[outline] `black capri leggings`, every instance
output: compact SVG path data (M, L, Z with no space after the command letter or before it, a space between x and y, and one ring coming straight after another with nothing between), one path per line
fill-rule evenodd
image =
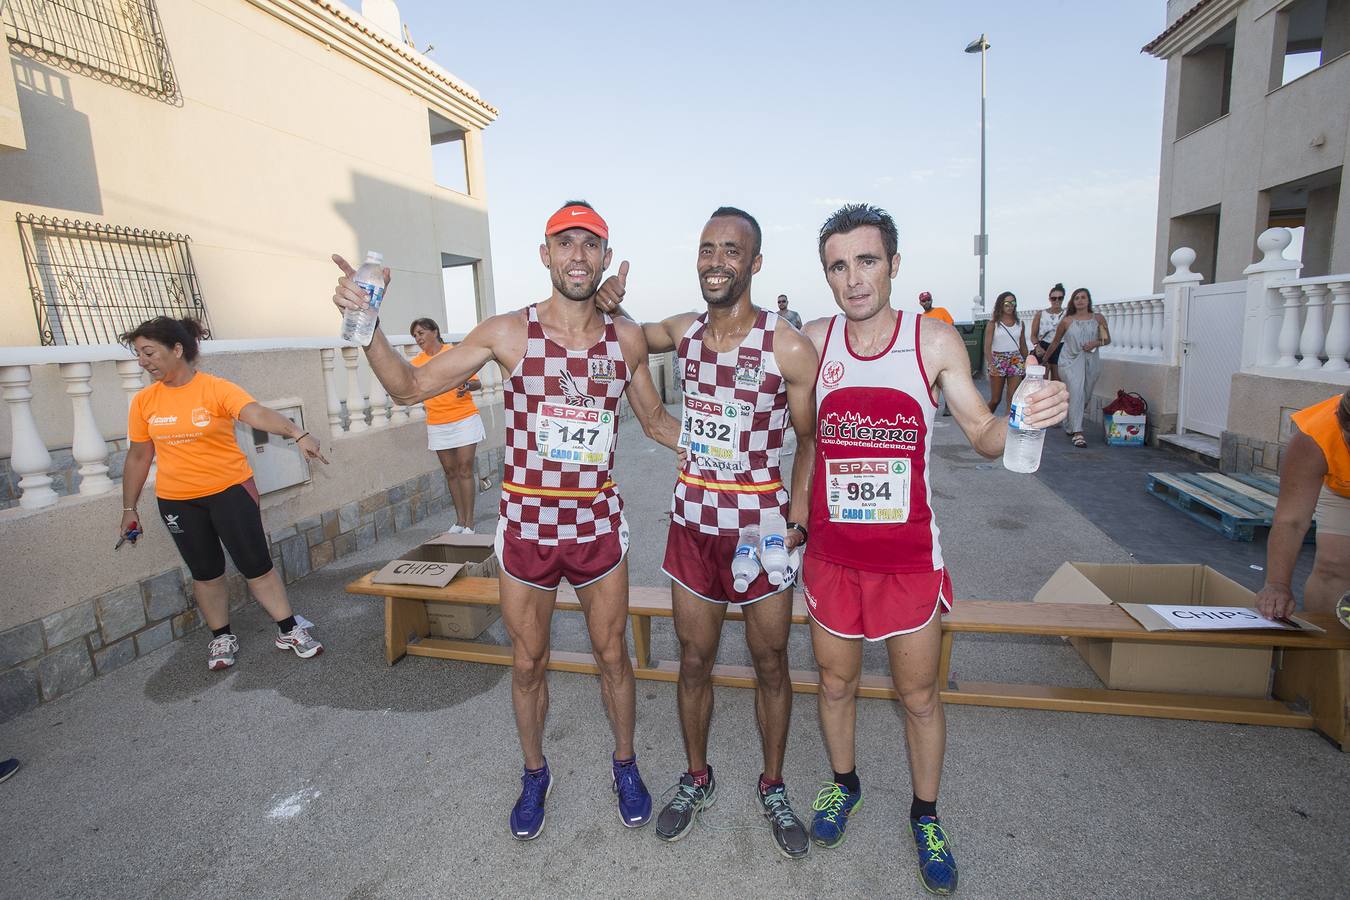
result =
M239 572L250 580L271 572L273 565L256 495L250 489L251 481L211 495L187 500L157 499L160 513L194 579L198 581L209 581L221 577L225 571L224 545Z

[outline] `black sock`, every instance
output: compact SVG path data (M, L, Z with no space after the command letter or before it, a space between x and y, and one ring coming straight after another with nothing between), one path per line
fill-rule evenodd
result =
M834 782L844 787L849 793L854 794L860 793L860 783L855 767L846 773L833 772L833 778Z
M914 794L910 812L910 818L916 820L925 816L937 819L937 812L936 801L926 801L920 799Z
M295 617L292 615L276 623L280 633L285 634L294 629L297 625Z
M212 629L213 638L225 635L232 635L233 633L230 625L228 623L224 626L217 629Z

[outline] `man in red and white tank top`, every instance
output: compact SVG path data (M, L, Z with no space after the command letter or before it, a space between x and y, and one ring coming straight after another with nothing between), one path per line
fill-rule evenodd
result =
M876 207L857 205L841 208L824 224L819 237L820 258L841 315L811 322L804 329L821 356L816 382L817 426L807 549L803 577L820 680L819 707L822 729L834 774L816 804L811 837L822 846L837 847L863 794L854 761L855 696L861 674L862 640L886 641L895 688L903 702L914 798L910 812L921 877L928 890L947 894L957 886L956 864L935 808L945 745L945 725L937 681L941 631L939 612L952 606L952 588L942 555L929 470L929 454L938 389L975 450L990 459L1002 453L1007 421L992 415L974 385L964 343L952 324L891 308L889 294L899 267L898 236L892 217ZM1030 424L1043 429L1065 418L1068 394L1057 382L1034 396L1029 411Z
M707 758L707 742L712 710L712 671L727 607L734 604L744 612L747 641L755 668L764 765L758 794L780 852L791 858L803 857L810 847L806 829L789 805L781 776L792 700L786 649L792 607L792 577L774 587L763 572L742 592L735 589L730 568L742 527L759 525L766 515L788 521L786 543L792 551L804 533L815 414L811 396L817 357L809 341L780 315L751 304L751 282L762 261L759 223L742 210L724 206L715 211L701 234L697 265L706 312L681 314L643 327L652 353L675 350L684 394L681 443L687 450L674 491L664 570L672 579L674 623L681 650L678 702L689 768L657 822L657 837L673 842L686 834L700 810L712 804L716 787ZM789 420L798 438L790 493L784 483L779 462ZM596 302L618 312L627 273L627 263L601 289Z
M612 318L597 309L593 295L612 257L605 220L585 201L570 201L549 218L539 258L550 271L553 289L546 301L483 321L462 341L414 370L378 330L366 352L375 375L398 403L411 404L463 383L494 360L504 376L505 464L496 549L501 568L500 604L513 652L512 695L518 734L524 757L522 792L509 818L512 836L523 841L537 837L543 826L545 801L553 781L541 746L548 703L546 674L552 613L560 580L570 581L583 605L614 737L613 776L622 824L638 828L651 818L651 798L637 771L634 748L635 690L625 631L628 606L627 531L621 499L611 477L620 397L626 395L646 434L673 449L677 446L679 423L664 410L647 365L648 350L641 328L630 321ZM333 300L342 309L364 306L365 293L351 281L351 268L342 263L345 272Z

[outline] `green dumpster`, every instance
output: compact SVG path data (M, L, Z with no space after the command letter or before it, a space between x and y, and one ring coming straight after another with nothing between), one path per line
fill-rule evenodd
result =
M981 320L971 323L959 323L955 326L961 334L970 359L972 377L978 378L984 366L984 336L987 325L987 320Z

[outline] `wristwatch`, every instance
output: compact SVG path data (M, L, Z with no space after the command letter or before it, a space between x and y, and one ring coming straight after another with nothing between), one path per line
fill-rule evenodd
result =
M801 536L801 545L805 546L808 540L808 532L806 528L799 523L790 521L785 524L787 529L795 530L799 532Z

